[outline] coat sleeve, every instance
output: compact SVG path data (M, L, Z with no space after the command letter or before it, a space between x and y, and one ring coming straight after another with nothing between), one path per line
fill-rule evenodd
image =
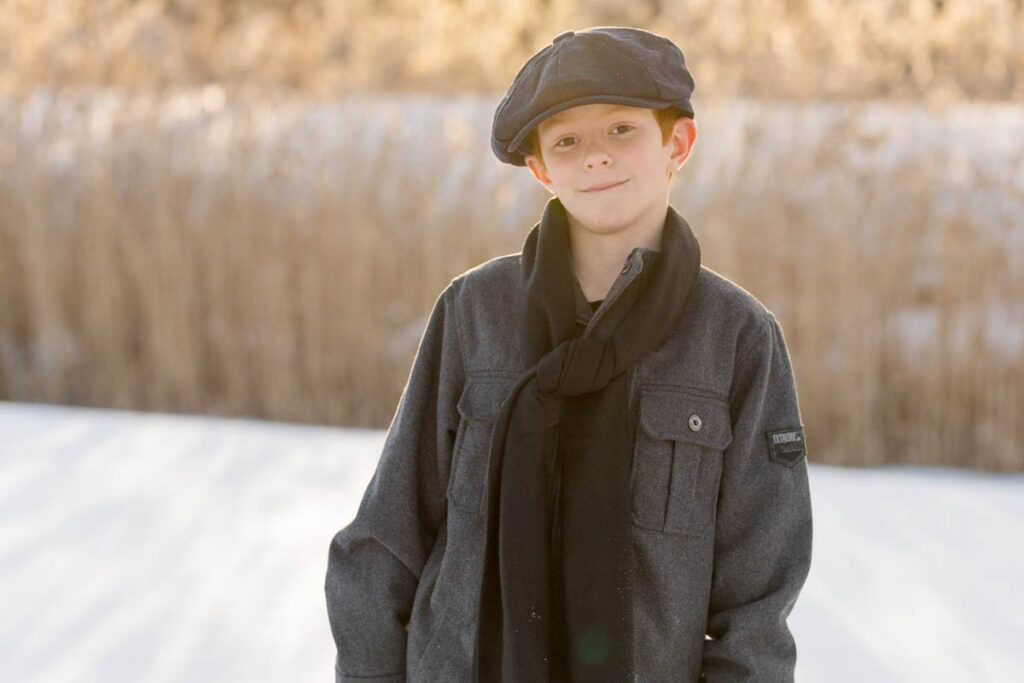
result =
M708 683L731 682L781 683L794 681L796 644L786 622L810 570L812 539L812 517L805 444L792 367L781 327L773 314L769 313L753 343L740 353L730 398L733 421L733 439L724 453L717 513L713 574L703 658L701 680Z
M336 682L404 683L405 667L407 628L420 575L447 514L446 490L453 443L458 424L457 401L465 380L453 306L453 283L437 298L418 346L412 368L385 437L382 453L353 521L334 535L329 547L325 588L328 616L336 648Z

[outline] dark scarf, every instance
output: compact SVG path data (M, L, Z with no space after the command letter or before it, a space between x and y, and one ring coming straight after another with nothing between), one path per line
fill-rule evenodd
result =
M557 197L550 199L538 224L528 233L521 255L522 298L519 349L527 372L516 383L499 410L490 444L485 548L474 679L484 683L631 682L633 665L632 591L631 460L634 431L629 414L625 370L664 341L678 326L700 265L700 246L686 221L668 205L660 251L644 251L641 271L581 335L575 319L575 278L570 259L568 222L564 207ZM550 421L552 403L558 418Z

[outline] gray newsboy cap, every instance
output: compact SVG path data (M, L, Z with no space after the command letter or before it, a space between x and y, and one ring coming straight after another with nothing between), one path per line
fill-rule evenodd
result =
M525 167L523 143L532 130L546 117L575 106L594 103L611 103L658 109L676 106L690 117L694 115L690 99L695 86L680 48L666 37L638 28L610 26L601 26L579 31L566 31L556 36L551 43L530 57L520 70L498 105L493 118L491 144L494 154L504 163Z

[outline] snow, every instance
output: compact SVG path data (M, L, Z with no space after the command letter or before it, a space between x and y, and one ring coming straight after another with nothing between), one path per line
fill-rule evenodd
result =
M330 538L353 517L383 444L383 431L310 427L263 422L0 402L0 681L331 681L334 651L324 604L323 581ZM798 647L798 682L1017 681L1024 670L1021 642L1024 607L1024 475L997 475L911 466L858 470L811 464L810 473L814 512L814 556L810 576L789 620Z

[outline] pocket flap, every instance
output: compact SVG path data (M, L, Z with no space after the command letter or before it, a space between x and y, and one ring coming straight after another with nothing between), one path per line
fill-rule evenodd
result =
M472 419L495 419L502 403L506 397L514 382L512 380L489 378L485 379L469 379L457 405L458 412L464 417Z
M732 440L731 421L728 406L725 401L691 393L677 389L662 388L652 389L641 390L640 409L640 421L643 428L650 435L660 439L690 442L716 450L724 450Z

